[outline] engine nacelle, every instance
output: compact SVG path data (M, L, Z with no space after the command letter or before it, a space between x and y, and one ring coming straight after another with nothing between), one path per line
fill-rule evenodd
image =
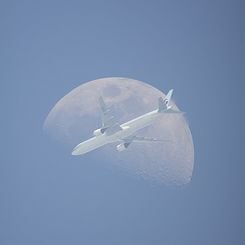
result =
M103 134L102 129L96 129L95 131L94 129L93 135L95 136L99 136Z
M117 146L117 150L121 152L122 151L126 150L131 143L132 142L124 142L126 143L122 143L118 145Z
M119 151L120 152L126 150L126 147L124 143L122 143L116 146L118 152Z

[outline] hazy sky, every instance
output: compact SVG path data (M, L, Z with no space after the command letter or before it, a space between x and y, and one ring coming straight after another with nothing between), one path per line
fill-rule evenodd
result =
M244 2L239 0L175 1L4 1L0 1L1 52L0 56L1 106L0 212L0 245L31 244L161 244L245 244L245 201L244 197L245 173L245 160L242 151L244 115L243 83L245 78L244 65L244 36ZM118 76L129 77L147 82L164 92L171 88L175 88L175 99L180 109L186 112L192 133L195 147L195 166L191 183L183 188L171 188L164 186L156 186L107 167L105 162L92 153L80 158L74 158L43 134L42 125L49 111L57 101L72 89L84 82L105 76Z

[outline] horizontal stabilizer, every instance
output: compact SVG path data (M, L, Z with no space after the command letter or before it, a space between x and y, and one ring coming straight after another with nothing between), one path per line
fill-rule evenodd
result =
M185 112L181 111L174 110L171 108L167 110L167 113L169 113L172 114L170 113L175 114L185 114Z

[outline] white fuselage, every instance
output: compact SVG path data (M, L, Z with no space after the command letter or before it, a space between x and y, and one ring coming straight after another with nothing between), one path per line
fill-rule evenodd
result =
M159 113L157 109L138 117L120 125L122 129L113 134L109 135L107 135L105 131L105 133L91 138L77 145L73 150L72 155L78 155L83 154L98 148L109 143L118 142L118 141L122 141L128 137L131 136L137 131L153 123L157 117L161 115L161 113Z

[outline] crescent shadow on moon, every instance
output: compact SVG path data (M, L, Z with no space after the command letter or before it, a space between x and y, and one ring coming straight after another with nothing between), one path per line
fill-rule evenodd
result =
M74 89L57 102L48 115L44 123L44 130L55 139L71 148L82 141L90 138L94 129L101 127L100 110L98 102L99 95L103 96L107 104L111 106L111 110L116 119L121 123L152 110L156 108L158 97L165 95L162 92L146 83L132 79L116 77L112 77L94 80L83 84ZM163 116L150 126L138 132L138 135L159 138L168 141L161 143L132 143L126 151L120 152L116 152L116 144L111 144L88 154L97 154L99 160L102 157L110 163L145 179L149 179L160 183L180 185L188 183L191 179L194 165L194 147L191 132L185 118L182 114L169 114ZM172 102L175 109L179 108Z

